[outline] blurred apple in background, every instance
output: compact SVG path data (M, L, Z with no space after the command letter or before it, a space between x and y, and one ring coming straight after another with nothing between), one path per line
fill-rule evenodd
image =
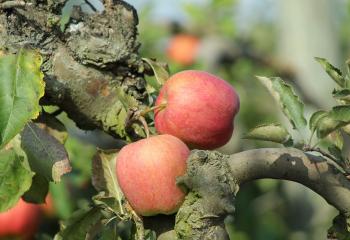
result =
M28 203L21 199L20 199L18 203L12 208L5 212L0 213L0 238L11 237L18 237L19 239L32 240L38 228L40 221L41 213L41 209L40 205Z
M196 36L188 34L178 34L171 38L171 39L168 45L166 52L169 59L174 62L185 66L193 64L195 61L200 41Z

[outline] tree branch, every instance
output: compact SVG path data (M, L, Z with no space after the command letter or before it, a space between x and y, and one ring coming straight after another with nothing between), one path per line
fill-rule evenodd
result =
M350 182L343 173L338 170L334 165L329 163L326 158L309 154L294 148L265 148L245 151L231 155L226 155L215 152L194 150L188 160L187 174L179 179L180 186L185 185L189 192L176 217L176 223L175 228L176 236L180 239L209 239L227 239L227 235L223 234L224 228L221 224L226 216L233 214L235 196L239 188L246 183L257 179L270 178L297 182L309 188L317 193L321 196L331 205L338 209L342 220L350 218ZM169 231L169 235L175 234Z
M78 7L73 9L71 16L72 21L67 24L66 28L62 30L59 21L59 13L62 7L63 0L45 3L39 0L32 1L32 6L25 9L18 8L10 9L4 9L0 14L0 49L7 53L15 53L23 47L38 49L43 53L43 63L41 68L44 73L45 86L45 95L41 100L41 105L57 105L76 123L79 128L86 130L100 129L117 138L136 137L134 132L127 133L124 131L126 111L116 91L121 89L139 106L145 105L147 100L146 83L144 77L145 66L138 53L137 29L138 17L135 8L123 1L107 1L109 10L102 13L86 14ZM0 6L11 3L22 3L22 1L7 1L0 4Z
M32 3L27 3L24 1L20 1L16 0L14 1L6 1L0 4L0 9L8 9L12 8L21 7L30 6L31 4Z
M329 164L325 158L309 154L293 148L266 148L246 151L231 155L228 162L233 175L239 185L257 179L269 178L287 180L297 182L313 190L325 199L328 203L336 208L346 217L350 217L350 181L338 170L333 166Z

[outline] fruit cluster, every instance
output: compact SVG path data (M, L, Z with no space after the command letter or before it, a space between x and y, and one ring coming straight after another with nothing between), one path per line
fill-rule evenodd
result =
M169 78L163 86L156 101L155 120L155 128L160 135L155 136L132 143L122 148L117 157L116 172L119 185L130 204L137 213L144 216L149 216L159 214L170 214L176 212L184 200L185 195L176 184L176 178L186 173L186 161L190 153L189 148L204 149L215 149L227 143L232 135L234 127L233 120L239 109L239 98L233 87L222 79L203 71L188 70L176 74Z

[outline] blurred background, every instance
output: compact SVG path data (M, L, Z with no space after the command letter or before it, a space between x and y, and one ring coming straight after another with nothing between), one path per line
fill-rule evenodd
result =
M334 104L331 94L334 84L313 57L324 57L340 69L345 70L345 62L350 56L350 1L346 0L179 0L125 0L137 9L139 16L139 36L141 56L167 62L172 73L187 69L195 69L208 71L226 80L236 88L241 100L241 110L235 121L235 133L230 142L218 151L229 154L248 149L263 147L278 147L279 145L242 139L243 134L259 124L283 122L285 126L289 126L271 97L263 86L255 79L255 75L272 76L279 76L292 85L306 105L307 114L316 109L327 109ZM259 180L242 187L238 195L234 219L227 219L227 225L232 239L239 240L315 240L326 239L326 232L337 212L315 193L298 184L285 181L267 180ZM50 185L51 210L45 213L36 239L52 239L53 234L58 231L58 219L67 219L75 209L87 206L90 198L96 193L91 186L91 160L96 150L94 138L98 132L92 134L78 130L62 113L60 117L72 132L65 143L73 165L73 172L64 178L60 184ZM65 11L75 4L84 4L82 0L69 0Z

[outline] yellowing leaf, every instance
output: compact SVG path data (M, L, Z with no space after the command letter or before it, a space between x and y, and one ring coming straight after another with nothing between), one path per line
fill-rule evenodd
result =
M44 88L43 73L39 70L43 60L40 55L36 51L22 49L15 55L0 56L0 149L25 127L25 125L28 121L37 117L40 111L39 100L44 94Z

